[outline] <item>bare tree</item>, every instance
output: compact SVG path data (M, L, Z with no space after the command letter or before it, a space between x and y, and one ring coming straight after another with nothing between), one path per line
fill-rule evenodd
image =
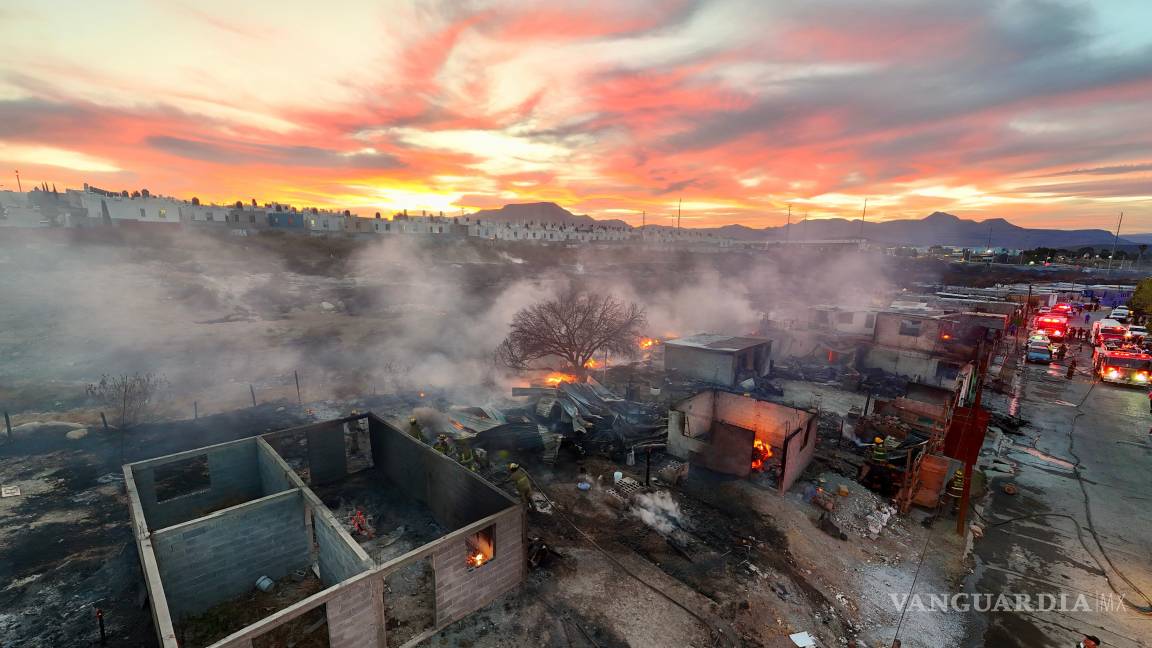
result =
M155 419L159 403L170 384L163 375L148 373L131 375L103 375L99 382L87 386L86 390L89 396L96 401L107 411L113 413L117 427L124 430Z
M637 304L623 302L610 296L573 289L556 298L533 305L518 312L513 319L511 333L496 351L497 359L510 367L523 368L531 361L554 356L562 359L574 368L583 368L597 352L605 350L615 355L634 356L646 321L644 309Z

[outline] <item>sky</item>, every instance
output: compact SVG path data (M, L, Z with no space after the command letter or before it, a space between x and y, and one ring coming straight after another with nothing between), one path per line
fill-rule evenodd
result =
M455 213L519 202L554 201L579 214L670 224L680 206L684 226L783 225L789 204L794 218L858 217L867 197L869 221L920 217L937 210L977 219L1004 217L1025 227L1112 227L1123 210L1127 231L1152 231L1152 4L1146 0L648 0L434 0L321 3L274 0L5 0L0 10L0 191L38 183L134 190L212 201L257 200L349 208L358 213L428 210Z

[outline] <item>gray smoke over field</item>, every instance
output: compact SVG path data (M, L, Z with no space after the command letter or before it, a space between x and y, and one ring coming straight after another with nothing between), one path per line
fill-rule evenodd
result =
M806 267L790 267L756 252L713 255L630 248L549 248L467 240L432 241L413 236L383 236L369 241L270 233L247 237L173 229L171 234L130 235L117 229L100 233L56 230L35 236L8 237L0 245L0 395L19 406L31 385L40 402L65 400L60 395L102 375L149 371L166 374L175 391L204 404L243 405L251 383L261 400L295 397L294 372L301 374L305 400L405 391L439 390L458 402L482 402L503 394L524 378L497 365L492 357L517 311L576 286L644 305L648 318L648 334L660 338L708 331L738 335L757 332L764 312L784 304L851 303L888 290L881 270L862 256L832 256Z
M629 512L651 528L666 535L670 535L684 526L685 520L683 513L679 505L667 491L659 491L649 494L638 494L632 498Z

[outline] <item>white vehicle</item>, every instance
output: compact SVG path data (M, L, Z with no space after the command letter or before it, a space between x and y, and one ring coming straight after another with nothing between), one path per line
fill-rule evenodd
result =
M1128 333L1127 337L1134 338L1146 338L1148 333L1146 326L1134 325L1128 325Z
M1121 321L1125 320L1129 317L1130 313L1127 307L1120 306L1113 309L1110 314L1109 319Z
M1038 313L1041 314L1045 314L1051 312L1051 308L1047 306L1043 306L1038 309Z

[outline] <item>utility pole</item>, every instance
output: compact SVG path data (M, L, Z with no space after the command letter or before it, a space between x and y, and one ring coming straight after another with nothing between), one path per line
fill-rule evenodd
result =
M864 203L861 217L860 228L860 239L864 239L864 225L867 209L868 199L866 196Z
M642 223L641 234L642 240L646 240L646 211L642 211Z
M15 170L15 173L18 184L18 189L22 194L22 186L19 173L19 170Z
M993 224L989 222L989 227L987 239L986 250L989 253L991 253L991 249L992 233Z
M1118 237L1122 222L1124 213L1121 211L1119 218L1117 226L1114 237L1114 241L1112 251L1109 258L1108 267L1109 272L1112 268L1112 261L1115 257L1116 249L1118 241Z
M679 230L681 226L681 219L682 197L678 201L678 207L676 225L676 229Z
M786 243L790 241L790 234L791 212L791 202L786 205L788 209L787 214L787 223L785 232L786 236Z

